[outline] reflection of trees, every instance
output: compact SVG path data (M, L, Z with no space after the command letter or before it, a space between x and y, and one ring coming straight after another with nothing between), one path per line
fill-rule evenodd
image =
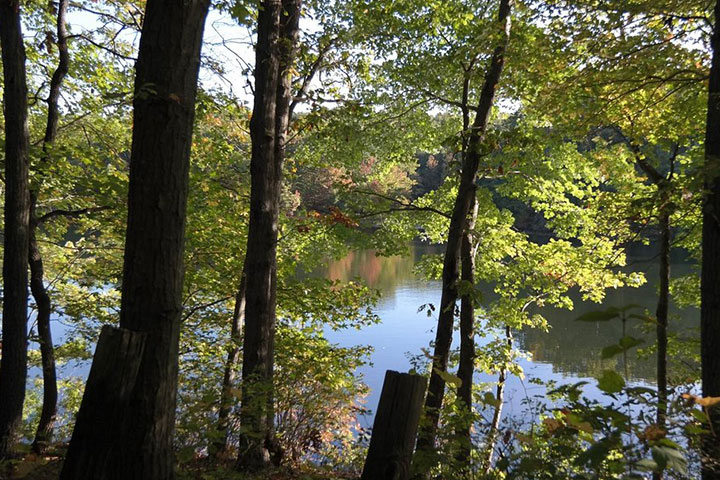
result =
M627 288L608 291L604 302L600 304L582 301L579 294L574 294L575 309L570 311L546 307L537 311L546 317L551 327L548 333L539 330L529 329L518 334L519 347L531 353L535 362L552 364L554 371L581 376L593 376L605 369L623 370L620 355L608 360L601 360L602 347L617 343L622 336L622 327L619 319L597 323L578 322L574 320L584 313L605 309L611 306L620 307L635 303L641 307L634 313L654 312L657 300L656 275L656 265L644 263L634 266L639 270L645 269L649 283L637 289ZM380 290L384 298L393 298L396 289L405 286L419 287L423 280L413 275L413 265L425 254L441 252L442 246L412 245L408 256L379 257L372 250L352 252L343 259L331 262L326 269L316 273L335 280L348 281L360 277L372 288ZM632 379L650 381L655 378L655 356L639 359L634 348L628 355L628 370ZM671 310L670 331L678 331L697 326L699 315L696 309ZM640 348L646 348L654 343L654 328L647 329L645 334L639 320L632 319L628 321L626 334L646 341ZM693 267L688 264L676 263L672 265L673 277L690 273ZM493 299L492 288L484 285L481 289L485 300Z
M657 290L654 280L657 276L653 270L657 267L652 266L647 273L649 283L637 289L626 288L608 291L604 302L600 305L590 302L582 302L577 294L575 299L575 310L569 311L550 308L544 308L537 311L546 317L551 327L548 333L537 330L528 330L521 333L519 337L521 348L531 353L534 361L552 364L555 371L583 376L594 376L604 369L615 368L622 372L621 355L608 360L601 360L601 351L603 347L617 343L622 336L622 327L619 318L606 322L591 323L574 321L581 315L588 312L602 310L612 306L620 307L635 303L641 307L635 311L640 314L642 308L653 313L657 300ZM632 379L653 381L655 377L655 357L639 359L634 348L628 353L629 372ZM671 311L671 331L677 331L696 326L699 317L698 311L693 309ZM651 345L656 340L651 330L643 329L638 319L629 319L627 326L627 335L646 340L641 349ZM691 265L677 264L673 266L674 273L680 274L690 272ZM678 318L682 321L683 325L678 325Z
M330 262L326 270L318 273L330 279L344 282L358 278L366 282L369 287L379 290L383 296L388 297L392 295L396 288L405 284L417 281L417 277L413 273L414 263L421 255L436 250L440 247L424 245L412 245L408 256L393 256L389 257L377 256L374 250L353 251L342 259Z

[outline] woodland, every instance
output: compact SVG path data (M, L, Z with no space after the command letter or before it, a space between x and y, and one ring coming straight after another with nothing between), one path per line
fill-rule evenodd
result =
M55 479L421 479L720 479L720 29L720 1L682 0L0 0L0 48L2 52L2 337L0 345L0 478ZM413 351L412 375L423 377L422 415L407 458L381 478L362 474L372 432L358 421L374 409L361 368L370 368L374 344L341 345L331 340L331 332L364 331L381 321L375 310L382 293L365 282L306 273L353 253L370 250L379 257L406 256L414 243L438 247L415 263L414 275L439 282L437 295L416 306L435 323L422 351ZM621 325L622 335L601 350L593 378L577 382L549 382L525 374L519 335L547 336L561 310L589 332ZM507 407L511 377L544 386L544 401L526 406L522 422ZM621 288L638 288L650 282L653 308L602 305L607 295ZM638 383L628 372L628 357L638 354L653 361L653 382ZM627 258L634 247L652 251L653 270L640 271ZM578 299L597 303L591 312L573 314ZM648 335L640 339L625 327L632 323ZM675 312L698 311L699 323ZM670 270L679 257L688 268Z

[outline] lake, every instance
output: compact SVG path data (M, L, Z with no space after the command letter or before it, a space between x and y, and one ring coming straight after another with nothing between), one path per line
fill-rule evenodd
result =
M419 306L430 303L440 305L441 281L429 281L414 274L413 267L422 255L443 252L441 247L418 244L411 246L408 256L379 257L372 251L351 252L347 257L330 263L320 274L341 282L361 277L371 287L380 291L381 298L375 310L382 322L361 330L327 331L325 336L342 346L373 345L372 365L364 367L358 372L371 389L365 407L376 409L386 369L407 372L412 367L410 357L420 355L434 338L437 316L428 317L426 312L418 312ZM616 343L623 336L620 320L598 323L577 322L575 318L587 312L635 304L653 313L657 299L656 281L657 271L655 254L641 250L638 254L629 258L632 270L645 272L648 282L640 288L624 288L609 290L602 304L581 301L579 295L574 295L575 307L573 311L545 308L541 310L551 326L548 332L531 329L514 333L516 346L527 354L529 359L520 361L527 379L510 376L506 385L504 415L520 421L528 412L522 401L530 397L543 398L545 391L543 387L526 380L531 378L569 383L590 379L591 383L583 388L589 398L602 398L601 392L594 387L592 377L605 369L623 371L621 355L608 360L601 360L601 348ZM633 350L628 357L628 375L633 384L652 385L655 380L655 355L640 359ZM676 310L671 308L671 323L676 331L699 326L699 311L695 309ZM637 322L628 321L627 334L645 339L644 347L654 342L654 332L642 332ZM672 264L673 275L691 273L693 265L679 261ZM478 374L477 382L495 382L498 378ZM452 348L458 347L457 331ZM368 427L372 420L371 416L364 420ZM488 385L487 389L494 391L494 386ZM478 346L482 348L482 338Z
M337 280L345 281L360 278L382 294L374 312L382 319L380 323L358 330L333 331L328 329L325 334L333 342L343 346L370 345L374 347L371 359L372 365L361 368L358 373L372 390L364 405L371 410L376 409L386 369L407 372L411 367L411 357L418 357L434 338L437 316L417 311L421 305L431 303L437 306L440 302L441 283L422 278L414 274L413 267L424 254L442 253L442 247L417 244L410 246L409 256L379 257L369 250L352 252L343 259L330 262L326 268L313 273ZM592 376L608 368L615 368L622 373L621 356L602 361L600 352L603 347L616 343L622 336L620 321L590 323L574 321L585 312L636 304L653 313L657 299L656 283L657 267L653 252L641 252L629 259L634 270L645 272L648 282L640 288L625 288L609 290L602 305L576 299L573 311L546 308L542 310L551 327L548 332L532 329L514 333L516 346L527 354L529 359L519 360L527 379L510 376L506 385L503 415L517 421L531 420L523 401L529 398L543 399L545 388L527 380L531 378L569 383L591 379L591 384L584 387L585 394L591 398L601 399L602 395L592 382ZM653 385L655 376L655 357L639 359L634 351L629 355L628 374L633 384ZM675 331L699 326L699 311L695 309L680 310L671 308L671 325ZM60 377L87 376L90 362L74 361L61 367ZM654 334L640 331L637 324L629 324L627 334L645 339L645 345L653 344ZM674 276L692 272L692 265L677 260L672 266ZM58 340L65 336L67 328L54 317L53 330ZM477 375L475 381L488 383L487 390L494 391L495 376ZM371 426L373 415L363 418L363 426ZM32 368L29 381L40 374L39 368ZM452 348L458 347L457 333ZM488 340L479 339L479 348ZM491 295L489 286L484 296Z

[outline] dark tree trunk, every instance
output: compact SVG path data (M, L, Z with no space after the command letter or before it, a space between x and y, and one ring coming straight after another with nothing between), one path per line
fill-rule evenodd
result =
M134 428L135 413L131 407L133 392L138 380L138 375L147 345L148 333L140 332L104 325L98 341L91 369L86 384L85 391L80 409L78 413L70 447L61 474L61 478L74 479L105 479L138 478L151 479L153 476L124 476L135 467L117 464L127 446L124 442L128 431Z
M240 346L242 327L244 319L246 278L243 274L235 299L235 305L232 319L230 343L226 360L223 377L216 436L211 446L211 453L218 457L228 451L230 437L229 426L230 415L236 395L233 393L235 385L237 367L240 360Z
M414 443L421 413L427 379L421 376L387 370L373 425L372 436L370 442L361 480L409 480Z
M40 224L36 214L37 193L31 191L30 229L29 236L29 258L31 275L30 286L37 308L37 321L43 373L43 401L41 414L32 448L37 453L42 453L52 440L57 412L57 400L58 396L55 360L50 322L51 310L51 300L44 284L44 269L42 255L38 245L36 231ZM58 5L57 16L57 45L59 53L59 64L51 78L46 129L43 141L43 155L39 165L40 172L38 176L42 182L42 169L48 161L49 147L56 140L59 117L59 99L62 83L68 72L69 60L67 41L66 16L69 0L61 0Z
M471 128L466 155L464 155L460 185L451 218L442 274L442 293L429 387L425 402L425 418L421 425L417 443L417 456L421 464L425 464L434 451L436 432L445 389L445 380L441 377L441 372L446 372L451 344L456 303L458 296L457 283L460 276L460 264L461 244L474 196L476 176L481 156L480 148L483 140L505 59L505 52L510 32L510 16L512 0L501 0L499 8L498 22L503 30L502 39L494 51L489 64L479 102L475 119ZM424 472L424 466L418 466L418 472Z
M276 251L281 183L291 96L291 73L299 31L301 0L266 0L259 5L256 53L254 105L250 128L252 146L251 161L251 190L249 227L244 272L247 277L245 323L243 342L241 430L238 467L247 470L257 470L268 466L274 445L273 432L274 415L272 385L276 312L276 298L277 266Z
M662 183L659 187L661 200L659 220L660 238L660 248L659 297L656 311L657 361L657 385L658 391L656 423L659 427L664 429L666 424L668 391L667 368L667 357L668 337L667 333L668 323L670 268L670 240L671 242L669 199L667 194L668 186ZM653 480L661 480L664 476L662 472L653 472Z
M670 244L671 240L670 221L670 212L666 204L661 207L659 226L660 230L660 272L659 297L656 311L657 325L656 331L657 337L657 374L658 396L657 422L659 426L664 427L667 410L667 390L668 386L667 375L667 355L668 337L667 333L668 323L670 268ZM666 197L665 204L670 200Z
M189 162L203 31L210 0L148 0L145 14L136 67L132 149L131 153L127 228L123 276L120 325L122 329L146 334L147 342L129 403L132 423L118 432L115 441L123 447L116 450L108 463L91 468L91 458L114 447L108 442L88 442L84 445L71 441L62 477L66 479L174 479L173 433L175 417L185 228ZM84 409L93 410L97 406L83 404L78 420Z
M644 173L655 185L657 189L658 226L660 233L659 295L656 311L656 340L657 348L656 369L658 393L656 422L660 428L664 428L666 423L667 403L667 351L668 341L667 330L669 321L668 316L670 292L669 288L670 278L670 264L671 234L670 217L672 213L671 194L674 165L679 149L679 144L676 144L670 158L670 174L666 178L646 160L639 147L626 138L626 142L635 155L637 164ZM653 472L653 480L659 480L663 478L663 472ZM627 361L625 361L626 374L627 378Z
M33 194L31 212L31 218L29 238L30 246L29 250L31 275L30 286L37 308L37 322L43 374L43 399L41 415L32 446L33 451L42 454L52 439L56 419L58 394L55 359L50 325L51 301L44 284L44 269L43 262L36 238L36 231L38 223L35 213L35 199Z
M702 386L703 396L720 397L720 159L720 0L714 7L715 25L711 46L713 51L709 84L705 147L705 170L708 176L706 180L707 195L705 200L703 216L701 294L701 346ZM703 443L702 480L720 479L720 441L715 434L705 437ZM709 409L714 432L720 432L720 408Z
M468 418L463 418L456 430L456 435L459 445L457 456L458 460L469 466L470 453L472 448L471 432L473 399L472 395L475 355L475 328L474 297L471 291L461 297L460 328L460 354L458 371L457 375L461 382L457 390L457 397ZM474 192L473 191L472 206L473 213L463 237L461 247L461 280L466 283L465 288L474 288L475 284L474 271L475 267L472 232L477 214L477 205Z
M4 80L5 158L4 248L3 263L3 296L2 355L0 363L0 461L12 455L22 417L27 371L27 302L29 230L28 143L27 105L27 91L24 47L21 28L19 1L14 0L0 0L0 45L2 56Z

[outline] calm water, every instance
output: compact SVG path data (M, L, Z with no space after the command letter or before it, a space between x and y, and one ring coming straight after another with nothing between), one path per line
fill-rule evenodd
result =
M359 277L381 292L381 299L375 310L383 322L359 331L327 332L328 338L344 346L364 344L373 346L372 365L361 369L360 373L372 391L365 405L372 410L376 408L384 376L386 370L408 371L411 367L410 357L420 355L434 338L437 316L428 317L425 312L417 312L420 306L429 303L440 304L441 285L439 281L428 281L413 274L413 266L423 254L442 252L436 247L417 245L411 248L410 255L403 257L378 257L371 251L353 252L341 261L332 262L324 273L332 279L347 280ZM576 322L576 318L586 312L599 310L612 306L639 305L650 312L654 312L657 295L654 278L658 274L654 259L631 259L633 269L645 272L649 282L642 287L609 290L602 305L580 301L578 295L573 311L546 308L541 311L551 325L549 332L530 330L515 333L516 346L527 353L531 360L521 360L526 380L511 376L506 387L504 414L518 419L527 413L522 403L527 397L543 396L544 388L527 381L528 377L569 383L590 378L604 369L615 368L622 372L621 355L609 360L601 360L601 348L617 342L622 335L620 320L600 323ZM633 383L650 384L654 382L655 357L639 359L634 352L629 355L629 375ZM697 309L680 310L671 311L673 324L690 328L697 326L699 315ZM652 343L654 335L643 332L629 321L626 334L646 339L646 346ZM586 396L597 399L602 395L591 384L585 387ZM692 267L686 264L675 264L673 274L689 273ZM494 382L497 378L479 374L477 382ZM458 347L457 334L452 347Z
M386 370L407 371L412 367L411 357L422 357L422 351L434 339L437 316L417 311L421 305L430 303L439 306L441 287L440 281L429 281L413 274L413 266L423 255L443 252L441 248L414 244L407 256L378 257L371 251L353 252L342 260L331 262L325 270L315 273L343 281L360 278L382 294L375 310L382 322L360 330L335 331L329 330L325 334L330 340L343 346L370 345L374 347L370 364L357 372L372 389L365 406L372 410L376 409ZM615 368L622 372L621 357L603 361L600 352L603 347L617 342L622 335L620 322L587 323L574 321L580 314L613 306L637 304L653 313L657 297L655 277L657 273L654 259L634 258L632 268L646 273L648 283L637 289L626 288L608 291L605 300L601 305L576 299L574 311L542 309L551 326L549 332L530 330L514 333L516 346L528 354L529 360L520 360L526 380L511 376L506 386L504 414L521 421L528 413L522 401L528 398L544 396L545 389L527 380L533 378L570 383L590 378L604 369ZM629 355L629 374L633 383L650 384L654 382L655 357L639 359L634 352ZM677 330L696 328L699 323L699 312L695 309L671 310L671 322ZM73 361L61 367L60 377L87 376L90 361ZM626 334L646 339L646 346L652 343L655 335L642 332L630 323ZM673 265L673 275L690 273L693 268L689 264L678 263ZM494 391L495 376L478 375L476 381L487 383L487 391ZM54 333L59 340L66 334L67 327L56 320L53 324ZM601 398L601 393L589 384L584 391L590 398ZM40 369L32 368L30 377L40 375ZM368 427L372 421L372 415L364 419ZM452 348L459 346L456 334ZM492 294L488 286L485 299Z

